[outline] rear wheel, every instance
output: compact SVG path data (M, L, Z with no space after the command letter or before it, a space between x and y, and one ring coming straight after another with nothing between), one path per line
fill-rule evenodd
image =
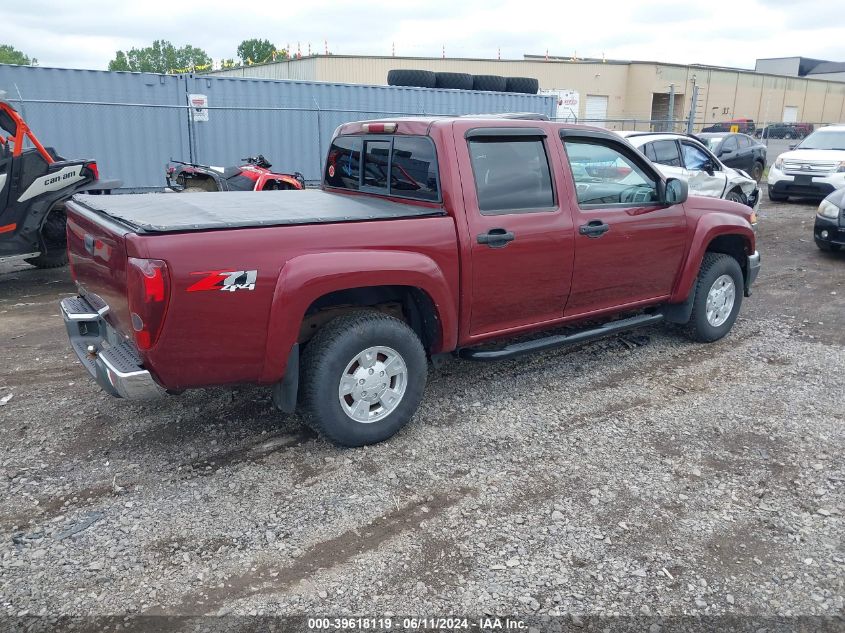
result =
M755 181L759 183L762 178L764 170L764 166L762 162L756 160L751 171L751 176Z
M405 426L415 413L422 398L426 382L427 364L425 352L417 335L402 321L375 311L363 311L335 318L323 327L306 346L301 363L302 378L301 382L302 412L305 421L320 434L336 444L351 447L372 444L386 440Z
M707 252L702 262L695 289L695 295L691 317L687 327L692 339L702 342L712 342L722 338L730 331L736 319L741 306L744 288L743 274L738 262L728 254Z
M794 138L794 134L792 132L788 132L788 131L783 134L783 138L789 140Z
M46 249L37 256L25 259L26 262L38 268L45 269L61 267L68 264L66 228L66 214L63 202L50 211L42 227L41 232L42 241Z

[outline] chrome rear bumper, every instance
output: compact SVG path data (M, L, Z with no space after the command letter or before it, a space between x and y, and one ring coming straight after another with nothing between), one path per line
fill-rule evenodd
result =
M155 381L150 372L142 367L142 363L132 343L123 339L104 318L108 309L96 310L82 297L71 297L61 301L61 311L72 347L80 361L89 373L104 390L114 396L132 400L147 400L159 398L166 394L166 390Z

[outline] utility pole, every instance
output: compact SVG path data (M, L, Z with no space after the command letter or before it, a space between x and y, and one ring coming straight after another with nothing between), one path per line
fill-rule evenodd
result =
M666 125L667 131L674 132L674 113L675 91L675 84L671 83L669 87L670 91L669 91L668 114L667 118L668 120Z
M693 86L692 88L690 108L687 124L687 134L692 134L694 125L695 115L697 110L698 88L695 75L693 75L692 82Z

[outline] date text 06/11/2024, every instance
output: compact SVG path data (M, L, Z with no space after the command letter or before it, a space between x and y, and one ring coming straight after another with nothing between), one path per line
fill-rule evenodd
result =
M455 617L347 617L337 618L308 618L307 625L310 630L334 630L338 631L367 630L377 631L382 630L479 630L483 631L504 630L520 631L528 628L525 622L517 619L509 618L488 617L475 619Z

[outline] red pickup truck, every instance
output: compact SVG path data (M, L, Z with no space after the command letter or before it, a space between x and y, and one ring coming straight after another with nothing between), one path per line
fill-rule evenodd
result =
M76 197L68 205L68 250L80 296L63 300L61 305L72 347L102 388L114 395L139 400L196 387L250 383L270 386L276 406L287 413L298 409L306 422L338 445L357 446L385 440L409 422L423 397L428 365L450 354L477 361L495 360L563 346L662 321L685 324L698 341L714 341L728 334L759 270L752 209L729 201L689 196L685 182L665 177L623 138L598 128L493 116L474 118L419 118L349 123L338 128L328 153L321 191Z

